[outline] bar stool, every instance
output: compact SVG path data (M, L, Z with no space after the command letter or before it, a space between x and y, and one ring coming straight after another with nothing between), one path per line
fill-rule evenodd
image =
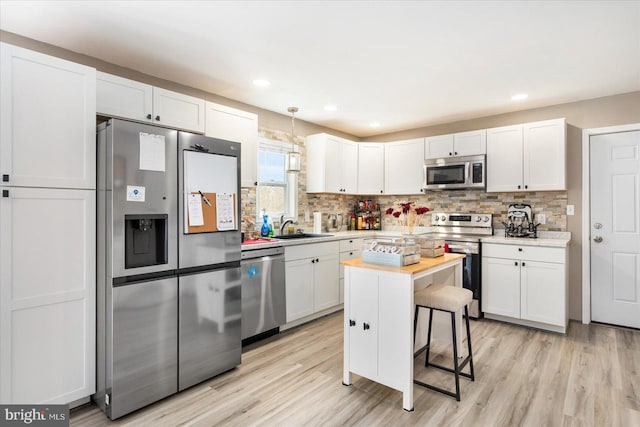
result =
M414 293L414 301L416 306L414 320L414 346L415 342L419 308L429 308L429 322L427 338L425 367L431 366L455 374L455 393L414 379L415 384L437 391L455 398L460 402L460 395L459 376L463 376L473 381L475 380L474 373L468 311L468 304L473 300L473 295L470 290L453 286L438 284L434 284ZM453 369L429 362L433 314L433 310L441 311L450 313L451 319L453 350ZM468 355L462 362L458 364L455 313L464 307L467 335ZM460 371L469 363L469 374Z

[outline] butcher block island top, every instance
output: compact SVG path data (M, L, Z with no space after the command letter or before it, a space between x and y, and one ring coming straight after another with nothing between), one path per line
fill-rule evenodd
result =
M424 272L428 270L444 266L446 264L456 261L466 257L462 254L446 253L442 256L434 258L421 258L418 263L400 267L389 266L367 263L363 262L361 258L343 261L340 263L345 266L364 268L397 273L402 273L412 275Z

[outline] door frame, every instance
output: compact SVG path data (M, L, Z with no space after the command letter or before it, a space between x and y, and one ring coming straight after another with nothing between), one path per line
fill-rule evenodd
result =
M591 229L590 210L590 137L597 135L640 130L640 122L635 124L623 125L588 129L584 129L582 133L582 323L587 324L591 323L591 299L590 260L591 238L590 233Z

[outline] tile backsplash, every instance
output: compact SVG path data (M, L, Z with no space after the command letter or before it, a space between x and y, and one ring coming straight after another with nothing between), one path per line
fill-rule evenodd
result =
M502 221L506 222L508 205L512 203L526 203L532 206L535 220L537 214L545 214L547 223L540 226L539 231L567 231L566 207L567 203L567 191L531 192L491 193L475 190L431 191L424 195L404 196L363 196L335 194L306 194L306 161L304 139L300 137L295 140L301 153L302 165L298 180L298 228L312 229L313 212L321 212L325 214L336 213L346 214L352 210L353 206L358 199L372 199L379 203L383 211L399 200L416 202L416 206L428 207L432 212L469 212L492 213L494 230L503 229ZM241 203L243 219L248 217L255 223L256 213L256 188L242 188ZM289 141L289 134L284 132L261 129L259 135L266 138L283 141ZM382 228L400 225L399 220L383 214ZM420 225L426 226L430 225L431 217L429 212L423 218ZM309 213L311 221L305 222L305 210Z

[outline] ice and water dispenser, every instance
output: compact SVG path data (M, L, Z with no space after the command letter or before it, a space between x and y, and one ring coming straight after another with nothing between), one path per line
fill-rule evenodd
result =
M157 265L167 264L168 260L168 215L164 214L156 214L152 215L125 215L125 269Z

